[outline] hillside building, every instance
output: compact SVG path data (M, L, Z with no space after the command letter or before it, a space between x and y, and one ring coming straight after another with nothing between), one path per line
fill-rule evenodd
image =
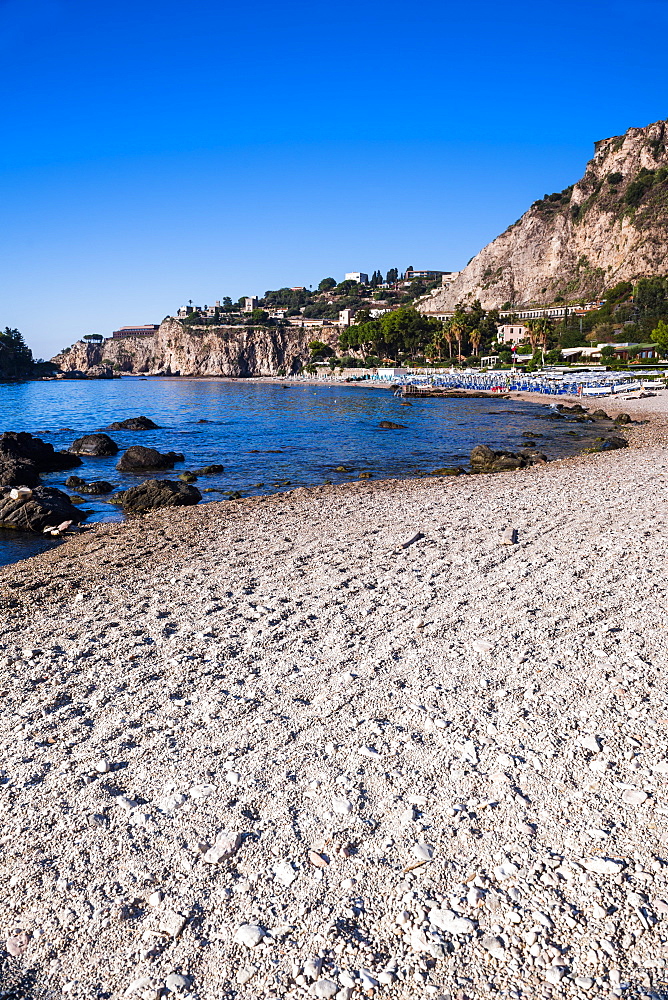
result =
M504 344L518 344L528 339L528 328L523 325L504 324L497 328L497 342Z
M354 281L360 284L368 284L369 280L368 274L363 272L349 272L344 275L344 280L349 281Z
M112 339L121 339L126 337L149 336L153 336L159 328L159 324L152 324L154 325L130 326L122 327L112 333Z

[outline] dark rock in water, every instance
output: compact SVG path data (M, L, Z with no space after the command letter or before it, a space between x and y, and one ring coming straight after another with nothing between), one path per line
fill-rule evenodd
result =
M195 487L185 483L173 481L151 479L114 496L114 500L121 503L125 511L139 513L165 507L171 507L197 504L202 498L200 491Z
M78 489L82 488L86 486L86 480L78 476L72 475L67 478L65 482L65 486L72 489Z
M105 495L112 492L115 486L106 481L92 481L92 482L84 484L78 487L81 493L89 495Z
M51 444L43 441L26 432L5 432L0 437L0 463L5 457L34 464L38 473L45 472L60 471L77 466L82 464L80 459L67 452L56 452Z
M538 439L544 437L544 435L539 433L535 433L528 431L524 431L526 432L522 432L522 437L529 439Z
M52 445L25 432L6 432L0 436L0 484L11 487L24 485L31 487L39 485L39 473L64 470L81 464L81 460L77 457L67 453L55 451Z
M163 469L172 468L175 462L184 460L184 456L178 453L170 452L162 454L155 449L147 448L143 446L132 446L123 453L116 467L119 471L133 472L148 469Z
M363 471L359 473L358 478L361 479L368 479L372 478L372 473L368 471Z
M14 459L0 455L0 486L15 487L21 486L34 487L38 485L40 481L40 477L35 464L24 460Z
M75 454L97 456L111 456L117 454L118 450L118 446L107 434L101 433L86 435L74 441L70 447L69 451Z
M41 534L49 527L54 529L68 522L79 523L85 518L85 514L77 510L65 493L56 488L41 486L37 486L28 498L11 499L9 491L0 497L0 526L13 529Z
M564 404L557 404L557 409L562 412L567 413L579 414L583 414L587 413L587 409L579 404L575 404L571 406L568 406Z
M199 469L192 470L195 476L212 475L220 473L224 471L224 466L219 464L212 464Z
M178 476L179 480L186 483L192 483L197 481L197 475L190 471L185 471Z
M622 425L630 424L632 422L629 414L625 413L620 413L615 417L614 422L615 424Z
M478 445L471 451L470 458L472 472L489 473L514 470L526 467L530 465L547 462L547 457L541 453L525 450L518 453L502 450L494 450L484 445Z
M383 429L405 429L407 425L403 425L389 421L381 421L378 426Z
M610 419L606 411L602 409L597 409L589 414L592 418L597 419Z
M456 476L465 474L465 470L460 467L442 467L434 470L427 475L436 476Z
M155 424L152 420L144 416L140 416L136 418L129 418L119 422L115 422L109 425L107 429L116 431L121 430L128 430L137 431L144 430L159 429L159 425Z

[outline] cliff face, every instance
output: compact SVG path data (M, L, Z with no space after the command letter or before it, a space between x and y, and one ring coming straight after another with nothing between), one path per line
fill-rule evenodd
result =
M169 317L162 323L154 336L109 339L98 345L79 341L69 350L51 359L64 371L87 371L100 365L117 366L117 370L151 375L214 376L242 377L246 376L276 375L281 368L287 373L297 371L309 356L308 342L318 339L335 347L338 335L337 328L268 328L189 326Z
M630 280L668 272L668 122L661 121L642 128L631 128L623 135L595 143L595 154L581 180L571 187L535 202L522 218L482 250L448 287L436 290L418 305L423 313L452 310L458 302L469 303L478 298L485 308L501 307L507 302L516 306L550 303L560 296L567 300L594 297L621 280Z

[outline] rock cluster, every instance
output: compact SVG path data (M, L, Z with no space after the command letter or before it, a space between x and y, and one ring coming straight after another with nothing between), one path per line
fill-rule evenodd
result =
M479 473L489 473L518 470L528 466L547 462L547 457L543 453L527 449L517 452L505 450L494 450L485 445L478 445L471 451L470 460L471 471Z

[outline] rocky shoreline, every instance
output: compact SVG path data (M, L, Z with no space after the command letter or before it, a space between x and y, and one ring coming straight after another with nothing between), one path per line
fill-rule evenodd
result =
M629 448L538 465L501 475L358 483L154 513L122 524L100 525L55 551L0 570L2 732L0 901L6 953L0 987L31 981L71 997L324 997L550 997L653 996L665 974L668 898L664 816L668 814L668 696L663 668L667 651L662 502L668 493L668 416L655 400L640 400L631 416L652 421L623 428Z

